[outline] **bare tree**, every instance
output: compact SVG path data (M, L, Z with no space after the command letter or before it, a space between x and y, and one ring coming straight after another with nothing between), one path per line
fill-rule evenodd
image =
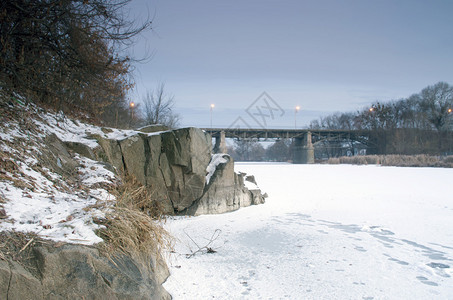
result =
M131 0L9 0L0 2L0 84L0 94L6 98L16 95L24 96L29 101L40 102L60 110L74 111L74 108L97 115L101 115L106 106L118 101L123 101L127 92L133 84L129 75L132 68L132 60L125 51L139 33L151 27L149 21L136 25L134 20L129 20L125 7Z
M175 113L173 109L175 103L173 95L168 95L165 91L165 83L160 83L155 90L148 91L146 95L143 99L144 108L144 112L145 125L158 124L164 125L170 128L176 128L179 124L180 118L179 114Z
M446 126L450 111L448 110L453 108L453 87L444 82L440 82L432 86L428 86L420 92L420 109L431 123L435 127L437 131L441 131L447 129L447 126Z
M329 129L368 130L371 138L376 146L374 150L379 154L393 153L404 154L435 153L450 153L453 146L453 87L444 81L425 88L420 92L412 95L408 98L385 102L374 102L368 107L354 113L334 114L314 120L310 124L311 129Z
M284 162L289 160L290 159L289 150L290 140L280 139L282 140L277 140L274 144L270 145L266 150L266 156L268 160L273 161L282 161Z
M231 154L234 160L239 161L263 161L265 154L265 150L258 140L259 139L242 139L234 141L235 145L234 149L235 151Z

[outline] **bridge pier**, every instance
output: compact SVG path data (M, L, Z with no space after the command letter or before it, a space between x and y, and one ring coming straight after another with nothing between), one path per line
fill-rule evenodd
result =
M221 131L215 135L215 140L214 153L227 153L227 150L225 136L225 131Z
M306 132L303 137L296 137L294 142L294 146L293 163L296 164L313 164L314 162L314 148L312 142L311 136L311 132Z

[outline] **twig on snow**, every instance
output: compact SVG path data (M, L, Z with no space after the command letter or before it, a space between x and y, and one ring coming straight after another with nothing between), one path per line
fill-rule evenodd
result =
M193 257L196 254L201 252L206 251L206 253L216 253L217 251L211 247L212 243L220 236L221 231L220 229L216 229L214 232L206 245L201 247L193 240L191 236L184 231L185 235L195 244L198 249L195 251L190 251L193 253L187 254L186 253L186 257L189 258Z

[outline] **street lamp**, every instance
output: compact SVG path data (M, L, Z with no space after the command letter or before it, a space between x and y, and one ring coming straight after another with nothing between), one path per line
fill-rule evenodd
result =
M132 103L131 101L129 105L130 109L130 116L131 120L130 122L132 125L134 116L134 110L135 104L132 100Z
M211 133L212 131L212 119L213 109L215 106L216 105L212 104L210 106L210 123Z
M300 109L300 106L296 106L295 109L295 129L297 129L297 114Z
M446 111L449 113L452 113L453 109L452 111L452 108L450 108Z

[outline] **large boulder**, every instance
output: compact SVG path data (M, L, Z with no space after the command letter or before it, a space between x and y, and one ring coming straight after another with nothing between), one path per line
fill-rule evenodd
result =
M61 175L67 178L75 176L75 172L78 165L77 161L76 161L68 151L66 145L54 134L45 137L43 141L44 145L45 146L40 148L41 154L39 157L41 164L49 167L52 171Z
M111 164L116 170L118 174L124 173L124 168L123 155L121 150L119 141L114 139L110 139L104 138L99 135L92 136L95 138L100 146L96 150L96 155L98 159Z
M145 142L141 134L137 134L126 139L119 141L120 146L124 165L129 174L133 174L139 182L145 185L146 183L145 176L146 178L145 170L146 166L145 164L148 156L145 152Z
M148 125L140 128L137 130L146 133L153 133L157 132L166 131L170 129L170 128L164 125L160 124L155 124L151 125Z
M238 174L234 172L234 161L229 155L225 154L222 157L225 161L219 164L218 164L210 179L209 183L205 188L203 195L182 213L191 215L212 214L222 213L236 210L242 207L264 203L265 199L260 190L249 190L244 184L244 173Z
M154 257L146 262L142 259L134 258L129 255L120 254L109 258L102 256L96 248L86 246L69 244L56 248L50 245L35 247L32 252L34 255L28 260L29 271L13 260L0 260L0 299L172 299L161 285L165 281L169 274L167 267L161 258Z
M209 135L199 129L193 128L184 128L182 129L166 132L161 135L162 139L162 152L165 156L169 166L164 165L162 168L169 170L171 181L169 188L169 194L174 208L176 212L184 210L192 204L196 199L200 198L203 193L206 181L206 167L209 163L211 158L211 140Z
M25 300L40 299L44 299L44 296L40 280L34 276L21 265L15 261L5 260L0 260L0 299L21 299Z
M259 190L251 191L245 187L243 176L235 173L233 160L227 155L227 163L219 165L209 184L206 179L207 169L211 162L212 154L212 147L211 136L202 130L195 128L183 128L159 133L147 133L139 132L121 140L114 140L98 137L99 143L103 151L97 151L98 156L104 158L117 169L118 173L131 175L148 188L152 199L160 202L165 213L172 214L187 214L222 213L238 209L239 207L262 203L264 201Z

